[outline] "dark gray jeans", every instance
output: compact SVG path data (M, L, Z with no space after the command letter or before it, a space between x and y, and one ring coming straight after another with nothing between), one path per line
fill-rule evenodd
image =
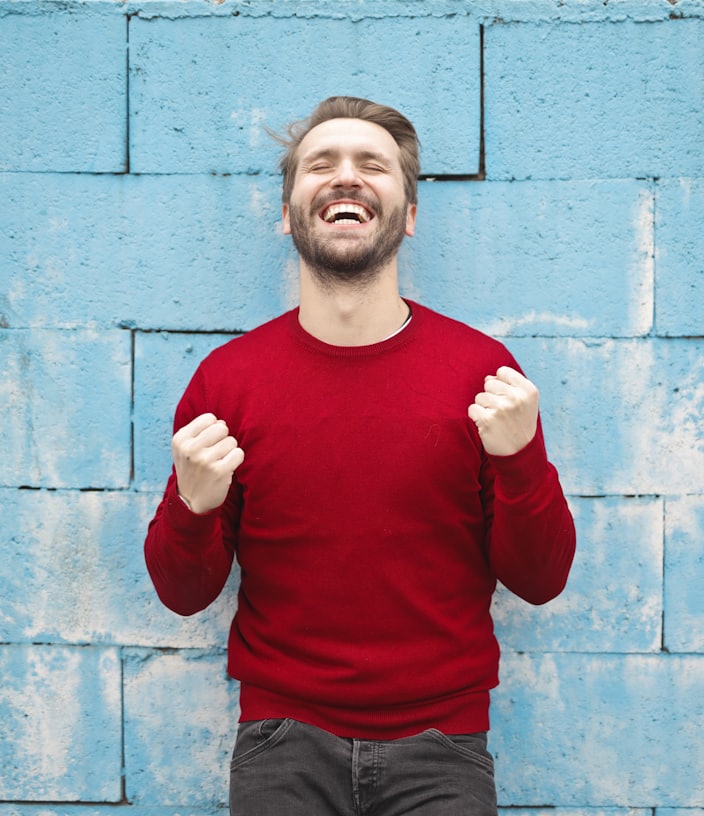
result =
M433 729L406 738L388 741L339 738L321 729L289 719L244 722L240 725L231 765L230 816L435 816L496 816L497 810L492 758L487 749L486 733L447 736Z

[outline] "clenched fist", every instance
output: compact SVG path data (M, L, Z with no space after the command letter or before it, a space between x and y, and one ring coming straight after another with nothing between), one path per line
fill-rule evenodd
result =
M539 400L539 393L535 385L517 371L507 366L501 366L495 375L490 375L485 378L484 391L476 395L475 401L468 409L469 417L474 421L486 452L493 455L506 456L516 453L530 443L535 435L537 427Z
M226 499L234 472L244 459L244 453L239 447L235 438L230 435L226 423L209 412L197 417L178 431L172 438L172 449L179 494L195 513L202 514L219 507Z

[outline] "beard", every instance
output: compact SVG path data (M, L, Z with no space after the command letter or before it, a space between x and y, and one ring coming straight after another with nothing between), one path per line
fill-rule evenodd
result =
M299 205L289 204L289 215L291 235L299 255L311 270L317 281L327 287L342 283L361 288L366 286L376 278L383 267L396 255L405 235L407 210L407 203L386 212L355 191L338 191L333 195L321 196L312 203L308 213ZM378 229L375 237L361 238L351 230L328 236L316 234L313 225L326 204L341 198L358 201L374 211Z

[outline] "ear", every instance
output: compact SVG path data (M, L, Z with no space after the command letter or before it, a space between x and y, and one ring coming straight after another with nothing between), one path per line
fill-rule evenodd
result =
M415 232L415 227L417 211L417 205L413 204L409 204L407 210L405 235L412 238Z
M282 213L283 235L290 235L291 233L289 214L289 206L286 202L282 206Z

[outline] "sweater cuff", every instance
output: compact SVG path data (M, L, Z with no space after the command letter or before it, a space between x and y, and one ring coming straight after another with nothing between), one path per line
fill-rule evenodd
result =
M188 535L198 534L198 540L202 540L202 535L207 534L215 528L219 518L219 507L204 514L198 514L192 511L180 497L175 483L170 485L167 493L166 512L168 525L177 533Z
M495 490L507 499L514 499L531 493L542 485L545 479L549 475L550 467L543 439L541 433L536 433L532 441L517 453L507 456L500 456L488 455L495 472Z

